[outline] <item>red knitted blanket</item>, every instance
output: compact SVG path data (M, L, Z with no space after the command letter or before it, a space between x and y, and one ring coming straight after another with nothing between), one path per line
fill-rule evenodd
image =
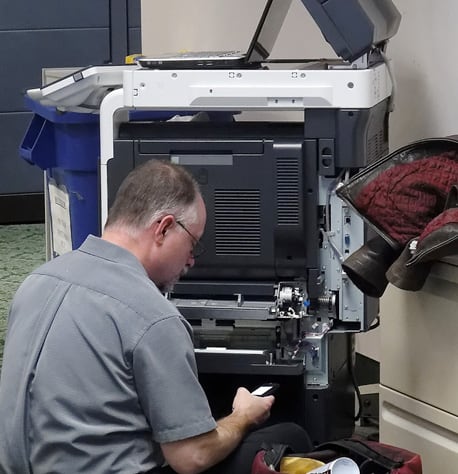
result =
M411 239L420 235L430 221L443 211L447 195L453 184L458 184L458 152L453 151L417 160L409 163L397 165L383 172L361 190L355 200L356 208L375 225L386 233L393 239L402 245L407 244Z

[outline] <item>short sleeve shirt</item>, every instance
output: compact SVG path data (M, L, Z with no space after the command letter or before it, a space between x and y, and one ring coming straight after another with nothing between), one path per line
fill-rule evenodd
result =
M176 441L211 431L217 426L198 380L190 325L149 279L140 262L129 251L90 235L81 248L50 261L29 275L19 289L11 305L0 385L0 467L6 472L33 472L85 473L89 472L132 473L145 472L164 463L159 443Z

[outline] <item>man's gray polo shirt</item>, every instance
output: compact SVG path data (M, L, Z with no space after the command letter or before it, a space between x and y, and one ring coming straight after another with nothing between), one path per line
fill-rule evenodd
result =
M198 381L190 326L171 303L165 299L148 277L140 262L126 250L90 235L80 249L48 262L28 276L18 291L11 306L0 386L0 472L24 474L31 471L41 473L134 473L143 472L163 463L163 458L158 443L174 441L210 431L216 427L205 396Z

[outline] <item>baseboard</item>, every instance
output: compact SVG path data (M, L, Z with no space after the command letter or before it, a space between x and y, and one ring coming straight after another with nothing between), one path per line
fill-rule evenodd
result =
M44 193L24 193L22 194L0 194L0 225L13 224L22 224L45 223Z

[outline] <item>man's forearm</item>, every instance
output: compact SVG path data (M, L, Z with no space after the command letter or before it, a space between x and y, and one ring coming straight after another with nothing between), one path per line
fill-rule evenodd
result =
M216 433L217 439L216 443L219 445L220 453L213 453L218 454L218 459L211 465L215 464L223 459L235 449L249 430L251 426L251 424L245 415L234 412L232 414L217 421Z
M242 413L234 412L223 419L218 420L216 429L212 431L186 440L169 443L162 445L164 455L173 469L180 474L197 474L213 466L221 461L225 458L238 446L245 435L249 430L251 425L249 419Z

